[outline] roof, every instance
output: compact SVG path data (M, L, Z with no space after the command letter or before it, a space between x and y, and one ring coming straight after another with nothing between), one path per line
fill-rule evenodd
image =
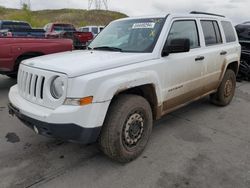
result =
M228 20L227 18L223 17L220 15L207 15L210 13L206 14L202 13L201 14L195 13L196 14L192 14L188 13L190 14L164 14L152 15L142 16L130 17L119 19L122 20L138 19L155 18L165 18L166 16L175 17L193 18L204 18L211 19L211 18L215 19L224 20Z

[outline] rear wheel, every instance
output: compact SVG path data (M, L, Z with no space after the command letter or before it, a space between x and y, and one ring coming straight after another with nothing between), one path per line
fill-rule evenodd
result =
M134 95L121 95L112 102L110 107L102 129L101 134L99 141L100 147L103 152L108 156L113 159L120 162L127 162L131 161L139 156L145 148L149 139L152 129L153 120L152 119L152 113L151 108L147 100L140 96Z
M233 70L228 69L225 74L223 79L219 87L217 92L216 93L211 95L210 98L212 103L221 106L225 106L229 104L232 100L235 93L236 83L236 76Z

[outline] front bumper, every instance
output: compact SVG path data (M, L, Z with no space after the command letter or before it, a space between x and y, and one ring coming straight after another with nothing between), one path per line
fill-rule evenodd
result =
M11 103L8 105L9 109L9 114L14 115L28 127L35 131L38 134L40 134L44 136L49 137L65 140L75 142L86 144L88 143L92 143L96 141L100 133L101 129L101 127L89 128L84 128L74 124L56 124L48 123L36 120L24 115L20 113L19 109L15 108Z
M34 130L40 134L45 136L57 138L65 140L78 142L83 143L90 143L96 141L100 132L105 116L107 110L110 102L94 103L90 105L82 106L70 106L62 105L55 109L51 109L32 103L26 99L22 98L18 92L17 86L13 86L10 90L9 95L9 102L10 100L9 110L10 114L14 114L26 125Z

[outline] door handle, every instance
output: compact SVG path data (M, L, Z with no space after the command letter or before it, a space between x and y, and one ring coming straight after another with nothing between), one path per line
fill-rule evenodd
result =
M227 51L223 51L219 54L222 55L226 55L227 53Z
M203 56L199 56L195 58L195 61L201 61L205 59L205 57Z

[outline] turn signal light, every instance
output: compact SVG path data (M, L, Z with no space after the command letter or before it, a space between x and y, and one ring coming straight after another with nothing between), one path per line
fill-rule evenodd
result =
M64 103L64 105L69 105L78 106L82 106L92 104L93 100L93 96L87 96L89 97L85 97L80 99L78 98L79 99L75 98L67 98Z
M90 104L93 102L93 96L88 96L90 97L87 97L80 99L79 104L80 105L82 106Z

